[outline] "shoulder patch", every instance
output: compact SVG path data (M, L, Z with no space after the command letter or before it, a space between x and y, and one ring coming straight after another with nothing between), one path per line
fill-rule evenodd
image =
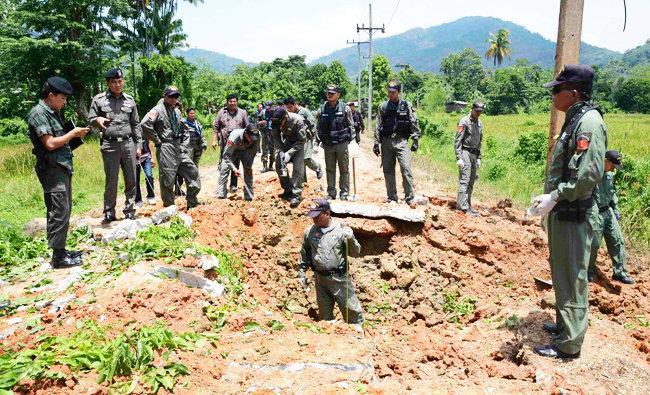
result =
M464 125L461 123L459 123L457 127L457 133L462 133L464 130Z
M579 136L577 141L576 144L576 151L580 152L585 151L588 149L589 145L589 139L585 136Z
M153 109L151 109L147 114L148 117L153 121L155 121L157 117L157 112L155 108Z

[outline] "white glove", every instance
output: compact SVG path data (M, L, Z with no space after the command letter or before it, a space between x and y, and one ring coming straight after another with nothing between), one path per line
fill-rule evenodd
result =
M547 214L553 209L557 202L553 201L551 194L544 194L536 197L532 199L531 204L527 211L528 215L533 216L542 216Z
M481 159L477 159L477 167L480 167L481 165Z
M350 240L354 238L353 230L346 223L342 223L341 226L342 233L345 240Z
M298 276L298 280L299 284L304 290L308 290L308 286L307 282L306 273L302 271L300 271Z
M320 142L319 144L315 145L314 145L313 149L313 153L316 154L318 153L319 149L321 146Z
M282 158L283 163L286 164L291 160L291 157L289 153L283 153Z
M459 168L462 168L464 165L464 161L462 159L458 159L456 163Z

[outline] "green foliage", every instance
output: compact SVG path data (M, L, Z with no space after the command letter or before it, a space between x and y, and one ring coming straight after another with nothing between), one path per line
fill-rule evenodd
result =
M48 255L48 247L46 238L42 235L34 239L30 238L20 230L14 227L9 224L0 222L0 265L3 269L2 273L4 277L4 269L9 266L22 264L29 260L40 257L44 257Z
M461 318L465 317L473 313L475 309L477 301L474 297L462 297L459 290L454 291L446 291L443 295L444 302L443 303L443 310L447 315L447 321L455 323L459 323Z
M621 82L613 93L613 97L618 107L625 111L629 112L650 113L650 76L639 75L637 76L633 76Z
M396 75L393 70L387 57L382 55L373 56L372 64L373 66L372 81L373 85L373 102L372 104L373 108L377 108L382 102L387 100L387 86L389 81L396 78ZM366 84L365 95L367 98L367 92L368 70L362 70L362 85Z
M547 133L539 131L520 136L517 146L515 150L515 155L521 158L525 162L531 164L538 163L544 163L546 159L548 147L548 140Z
M543 70L539 65L530 65L526 60L519 60L515 65L498 69L494 73L487 83L487 93L486 93L487 105L486 114L507 114L523 112L529 113L534 112L539 103L545 102L550 103L550 98L547 89L542 86L544 82L552 79L552 75L549 70Z
M522 320L523 319L515 314L512 315L505 320L505 325L508 329L512 329L516 327L521 323Z
M220 307L216 307L212 305L208 305L203 308L203 312L210 321L213 322L213 326L215 330L220 331L225 325L227 321L228 306L224 305Z
M191 103L193 99L191 80L196 67L185 62L183 58L166 55L155 54L150 57L140 57L139 62L142 72L142 77L139 88L139 105L147 111L155 105L162 96L164 88L169 85L174 85L178 87L183 96L183 102Z
M624 155L624 167L615 173L615 183L619 200L619 206L623 206L623 217L621 220L621 224L625 230L642 229L650 229L650 160L638 159ZM647 233L639 235L642 241L647 244L650 244L650 234Z
M54 366L67 366L73 373L80 372L97 371L99 383L115 384L115 388L135 390L140 382L146 392L157 393L161 387L172 392L178 377L189 374L188 370L183 364L167 362L171 352L177 350L194 350L201 339L210 338L210 334L202 335L191 333L174 334L160 323L135 330L131 329L113 339L108 336L103 329L92 321L78 324L78 330L70 336L47 336L39 338L33 348L24 348L19 351L7 350L0 356L0 389L9 390L23 379L66 379L65 375L59 371L50 370ZM154 363L161 355L164 363L158 368ZM128 380L132 376L139 376L139 379Z
M272 332L275 331L279 331L285 328L284 324L281 321L273 319L274 320L270 320L267 324L267 328L268 326Z
M511 53L510 42L509 38L510 32L505 29L499 29L496 35L490 32L490 36L487 41L490 44L488 49L485 54L485 57L489 59L492 58L495 66L502 64L503 60L506 56L510 58Z
M482 64L480 56L473 49L467 48L461 52L450 54L442 60L440 69L444 77L446 82L451 87L451 100L459 100L469 102L475 101L484 89L486 74Z
M3 138L18 135L27 136L28 130L28 126L26 122L22 119L18 118L7 118L5 119L0 119L0 138Z

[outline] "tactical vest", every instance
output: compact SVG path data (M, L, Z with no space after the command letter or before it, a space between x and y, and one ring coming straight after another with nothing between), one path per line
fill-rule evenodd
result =
M396 108L388 109L388 102L384 103L382 111L382 124L381 137L390 136L394 134L407 138L410 136L411 126L410 116L407 101L400 99Z
M326 102L322 105L319 122L320 136L319 136L325 145L334 145L352 140L352 134L346 118L345 105L339 101L334 109L334 116L332 121L330 121L330 110L328 103Z
M591 110L596 110L603 116L602 110L596 105L592 103L587 103L578 111L577 111L569 121L565 130L560 137L558 143L562 143L564 147L562 182L569 182L569 170L568 166L572 156L570 153L569 147L571 140L576 141L576 136L577 126L582 117Z

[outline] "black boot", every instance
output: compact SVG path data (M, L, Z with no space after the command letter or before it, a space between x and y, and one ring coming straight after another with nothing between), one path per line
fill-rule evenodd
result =
M53 251L51 264L54 269L68 268L81 265L83 262L80 254L73 258L68 255L64 249L57 249Z

